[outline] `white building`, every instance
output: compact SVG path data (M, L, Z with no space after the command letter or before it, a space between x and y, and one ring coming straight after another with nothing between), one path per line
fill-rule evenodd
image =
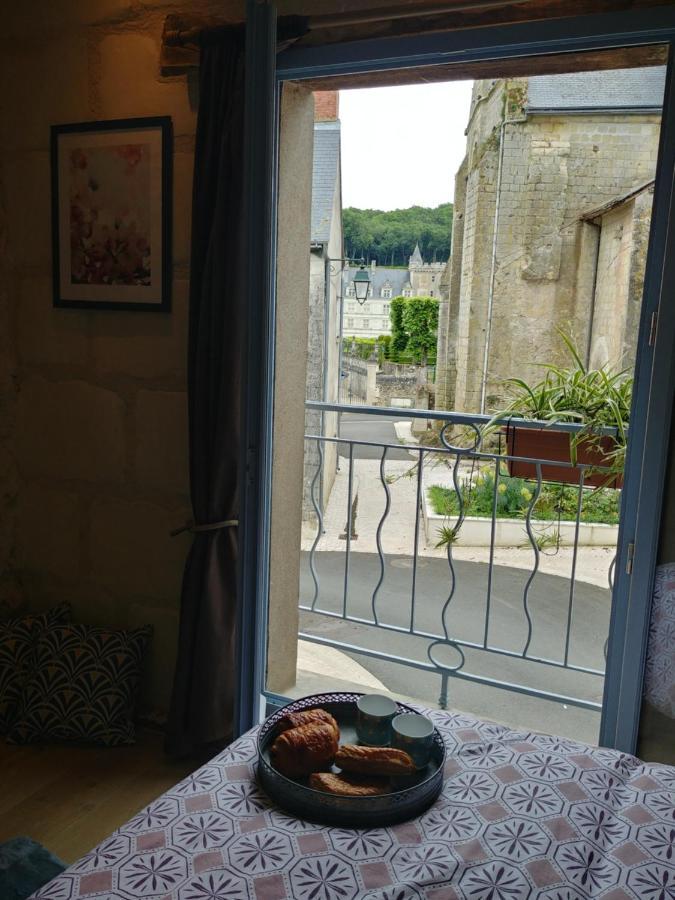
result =
M345 273L342 332L345 337L375 338L381 335L391 335L390 304L393 297L440 296L440 282L446 266L445 262L424 263L418 244L409 260L408 268L378 267L373 260L369 270L371 284L367 300L362 304L357 300L353 279L358 267L351 266Z

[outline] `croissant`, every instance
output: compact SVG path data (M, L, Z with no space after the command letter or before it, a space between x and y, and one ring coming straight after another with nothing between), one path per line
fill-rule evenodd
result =
M373 775L377 776L414 774L416 769L414 762L407 752L393 748L371 747L353 745L342 745L336 755L335 762L338 767L346 772L364 775Z
M324 710L319 708L288 713L281 718L278 724L278 733L279 733L311 723L326 723L332 725L339 740L339 728L337 722L331 714Z
M283 774L292 778L305 776L329 768L332 763L338 748L338 737L332 724L320 722L306 724L286 731L277 737L272 746L270 753L273 765Z
M353 778L349 776L344 776L331 773L315 773L310 775L309 786L314 789L326 793L345 796L358 797L375 796L388 793L388 780L383 778L373 778L366 780Z

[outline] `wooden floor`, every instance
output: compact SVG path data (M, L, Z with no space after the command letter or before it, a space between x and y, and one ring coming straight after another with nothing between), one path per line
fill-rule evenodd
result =
M129 747L109 748L62 746L12 746L0 740L0 842L15 836L26 835L41 843L66 863L72 863L148 803L184 777L195 767L194 763L168 761L162 752L162 735L148 731L139 733L137 744Z

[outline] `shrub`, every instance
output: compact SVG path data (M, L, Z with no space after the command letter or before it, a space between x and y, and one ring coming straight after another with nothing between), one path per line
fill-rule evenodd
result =
M560 485L544 483L533 509L532 519L548 521L576 521L578 488L570 485ZM497 488L496 504L497 518L524 518L536 491L536 482L507 476L500 476ZM619 520L620 491L608 488L583 489L580 521L615 525ZM494 495L494 474L489 472L480 474L472 486L468 478L459 485L466 515L492 518ZM427 489L432 508L437 515L457 516L460 510L455 489L433 484Z

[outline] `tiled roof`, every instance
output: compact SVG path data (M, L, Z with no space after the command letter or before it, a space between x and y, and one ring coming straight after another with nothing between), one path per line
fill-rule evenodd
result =
M528 111L559 110L661 109L665 84L665 66L644 67L646 68L624 69L529 77L528 82Z
M324 243L329 241L335 191L339 170L340 148L340 122L327 122L325 123L316 123L314 127L314 143L313 166L311 232L311 242Z
M369 267L368 269L372 287L373 295L373 299L380 297L381 289L386 286L392 287L392 297L400 296L405 286L409 284L410 274L408 268L390 268L377 266L373 269ZM349 267L348 272L348 281L351 282L358 267Z

